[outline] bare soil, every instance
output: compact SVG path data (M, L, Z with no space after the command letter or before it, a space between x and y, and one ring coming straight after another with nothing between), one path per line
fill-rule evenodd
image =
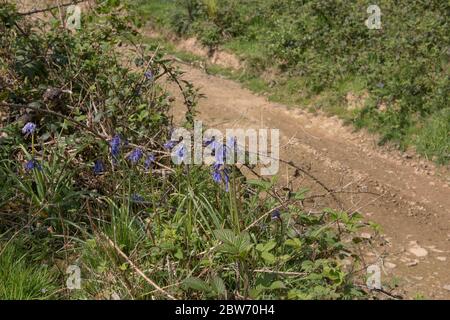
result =
M311 206L319 208L325 206L339 207L351 213L357 211L363 214L364 218L382 225L382 241L374 241L372 249L362 252L366 265L376 263L382 266L382 284L409 298L423 297L435 299L450 299L450 177L448 168L436 166L412 153L404 154L394 149L382 148L377 145L377 138L362 131L357 132L336 118L310 114L300 108L293 108L270 102L264 97L256 95L235 82L220 77L208 75L204 71L185 64L179 64L180 68L185 72L184 78L199 87L206 98L201 100L198 107L198 118L209 127L223 130L227 128L280 129L280 158L294 163L304 168L331 189L340 191L336 195L338 202L330 201L329 197L316 198ZM300 179L294 179L295 169L282 166L280 172L280 180L293 187L308 187L316 194L323 193L324 189L306 175L301 175ZM175 93L175 88L167 88L173 91L179 103L174 110L174 118L181 119L184 113L181 104L181 97ZM370 239L373 235L364 232L363 237Z

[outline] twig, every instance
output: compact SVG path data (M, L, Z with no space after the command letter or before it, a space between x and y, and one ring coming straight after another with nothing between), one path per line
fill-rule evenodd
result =
M68 3L63 4L45 8L41 9L36 9L31 11L25 12L19 12L18 15L22 16L26 16L35 14L49 11L60 8L61 7L67 7L69 6L78 4L83 2L87 2L89 0L75 0Z
M308 274L304 272L287 272L277 271L265 269L255 269L257 270L253 270L253 272L262 273L267 273L283 275L290 276L304 276Z
M107 139L89 127L80 122L62 114L54 111L29 105L12 103L0 102L0 106L16 108L32 109L38 112L42 112L56 116L64 119L75 124L80 127L84 128L85 129L94 135L103 140L107 140Z
M176 298L171 295L159 286L153 281L144 274L144 272L139 269L129 258L111 239L104 234L100 233L116 251L117 253L125 259L136 272L138 274L148 283L153 286L156 290L168 297L169 299L173 300L177 300Z
M355 284L357 286L370 292L371 291L378 292L383 294L393 299L398 300L403 300L404 298L403 296L397 295L390 293L387 291L381 288L382 289L375 289L377 288L371 289L366 286L367 285Z

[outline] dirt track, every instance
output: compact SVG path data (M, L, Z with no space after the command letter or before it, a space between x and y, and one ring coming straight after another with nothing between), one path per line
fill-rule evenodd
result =
M382 261L383 267L382 281L387 285L399 284L399 291L412 298L419 294L429 298L450 298L450 182L447 170L436 168L433 164L403 155L396 151L390 151L376 147L376 138L361 132L355 134L350 127L344 127L338 119L313 115L299 109L294 109L270 102L241 87L238 83L215 76L208 75L204 71L181 63L180 68L186 72L184 78L194 83L207 98L200 100L198 117L209 127L221 129L230 128L280 128L280 157L310 169L312 174L333 190L343 190L348 193L336 194L348 212L359 211L368 219L381 225L385 240L375 246L375 251L364 253L367 264ZM323 193L323 189L306 176L297 185L309 187L317 193ZM291 181L295 170L281 167L282 181ZM339 205L326 199L317 198L315 205ZM174 116L181 117L183 112L177 107Z

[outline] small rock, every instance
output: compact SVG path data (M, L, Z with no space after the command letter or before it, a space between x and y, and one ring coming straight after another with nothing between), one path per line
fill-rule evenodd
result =
M367 239L371 239L371 234L369 233L361 233L361 238Z
M393 269L396 268L396 264L389 262L385 262L384 265L386 267L389 269Z
M412 241L410 242L411 246L408 250L408 251L418 257L424 257L428 255L428 251L425 249L419 246L416 241Z
M418 260L414 260L414 261L407 263L406 266L409 267L417 266L419 261Z
M448 291L450 291L450 285L444 285L443 288Z
M444 262L448 259L447 258L442 256L438 256L437 259L438 260Z
M121 300L119 295L115 292L113 292L111 296L111 299L114 300Z
M404 153L402 157L405 159L411 159L414 157L410 154L406 153Z

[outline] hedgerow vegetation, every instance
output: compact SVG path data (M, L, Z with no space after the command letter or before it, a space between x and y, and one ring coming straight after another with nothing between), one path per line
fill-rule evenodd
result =
M446 163L450 158L449 60L450 54L449 28L450 6L448 1L387 1L271 0L160 0L140 0L138 6L139 10L157 24L165 27L182 36L196 36L205 45L215 48L221 46L236 53L246 61L247 72L262 78L264 82L252 80L250 84L255 90L269 92L273 99L320 109L339 115L352 122L358 127L366 127L381 134L381 143L392 141L402 148L414 145L421 154L440 163ZM380 6L382 29L369 31L364 22L369 16L366 10L371 3ZM360 100L363 107L348 111L346 97L349 92ZM242 78L248 81L248 75Z
M168 114L173 99L165 89L168 82L175 82L182 91L186 108L186 128L190 127L194 118L198 92L164 56L157 46L141 45L134 26L135 19L119 1L100 1L83 14L81 29L74 32L65 29L59 15L48 11L46 19L33 19L31 15L19 14L13 3L0 0L0 299L204 299L209 298L252 299L344 299L365 297L365 293L355 284L359 264L351 243L361 241L354 233L363 225L357 213L347 213L326 208L307 210L312 196L305 190L287 190L277 187L276 181L248 180L237 167L176 165L170 159L172 121ZM68 267L74 265L81 268L81 288L70 290L66 285ZM345 268L342 259L355 262ZM177 150L178 157L183 157L185 151Z

